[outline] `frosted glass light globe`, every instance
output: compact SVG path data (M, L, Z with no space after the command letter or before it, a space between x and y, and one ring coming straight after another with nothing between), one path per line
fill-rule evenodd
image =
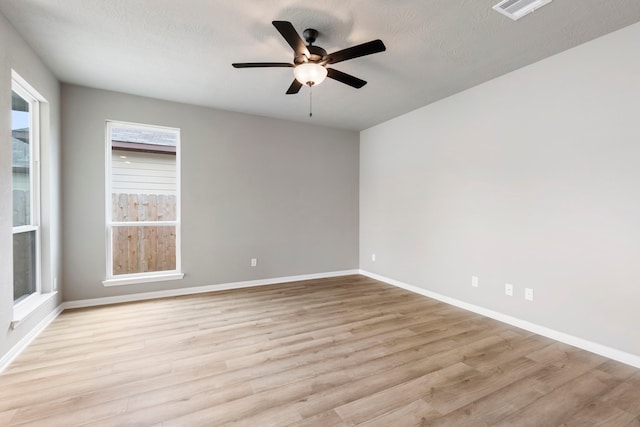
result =
M318 64L312 63L304 63L299 65L294 68L294 75L296 79L302 84L312 86L320 84L326 77L328 72L326 68Z

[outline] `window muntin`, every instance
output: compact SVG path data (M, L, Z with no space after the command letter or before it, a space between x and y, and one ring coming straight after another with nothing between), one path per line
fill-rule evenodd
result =
M12 147L12 196L13 218L13 298L14 304L25 301L31 295L40 293L40 250L39 171L38 167L39 143L38 121L39 117L39 103L29 90L15 80L12 80L12 111L11 115Z
M107 257L107 279L119 279L151 277L180 271L179 220L180 216L179 195L179 129L108 121L107 126Z

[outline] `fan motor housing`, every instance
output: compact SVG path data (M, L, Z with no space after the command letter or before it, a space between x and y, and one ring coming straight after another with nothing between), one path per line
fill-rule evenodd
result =
M327 56L326 50L318 46L313 46L313 44L317 38L319 34L317 30L310 28L304 30L303 35L305 39L308 44L306 47L310 54L308 58L304 54L296 56L294 59L294 64L297 65L308 62L315 63L319 63L323 58Z
M327 54L326 50L318 46L309 45L307 48L311 56L308 59L304 54L298 56L294 58L294 63L297 65L307 62L317 63L321 61Z

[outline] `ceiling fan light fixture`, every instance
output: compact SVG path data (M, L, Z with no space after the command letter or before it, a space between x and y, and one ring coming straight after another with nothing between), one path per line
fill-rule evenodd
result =
M310 86L314 86L319 84L323 82L327 76L328 72L325 66L314 63L307 62L296 66L293 71L295 76L296 80L302 84Z
M269 68L273 67L286 68L293 68L294 79L286 92L287 95L297 94L304 84L310 87L322 83L326 77L360 90L368 82L333 68L326 68L330 65L384 51L386 50L384 43L379 39L357 45L328 54L324 48L312 44L319 34L317 30L308 28L304 32L304 36L308 44L305 43L291 23L287 21L276 21L271 22L293 50L293 63L285 62L266 62L232 63L233 68Z

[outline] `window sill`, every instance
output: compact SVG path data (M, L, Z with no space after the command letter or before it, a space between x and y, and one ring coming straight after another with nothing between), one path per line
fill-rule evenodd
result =
M15 305L13 311L13 317L10 325L11 329L15 329L17 327L25 320L29 317L40 307L49 301L57 295L57 291L42 294L40 293L31 295L23 301Z
M166 274L150 275L142 277L133 277L119 278L109 279L102 281L103 286L107 287L137 284L154 282L174 280L179 280L184 277L184 273L168 273Z

